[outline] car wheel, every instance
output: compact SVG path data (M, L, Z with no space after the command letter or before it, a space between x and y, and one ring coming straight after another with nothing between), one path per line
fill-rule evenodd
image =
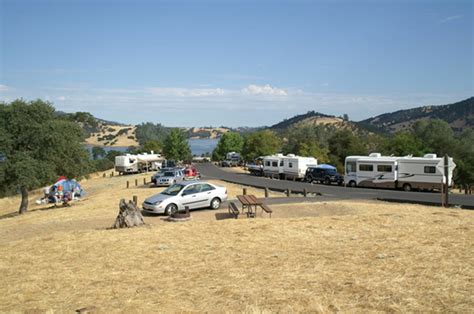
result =
M403 190L408 192L409 191L413 190L412 189L411 185L409 184L404 184L403 186Z
M165 214L168 215L168 216L173 214L177 212L178 210L178 209L177 205L173 204L169 204L165 209Z
M221 201L220 199L216 197L217 198L212 199L210 206L212 210L213 209L215 210L218 209L220 207Z
M329 178L325 178L323 183L326 185L329 185L330 183L330 182Z
M354 181L350 181L348 185L350 187L356 187L356 182Z

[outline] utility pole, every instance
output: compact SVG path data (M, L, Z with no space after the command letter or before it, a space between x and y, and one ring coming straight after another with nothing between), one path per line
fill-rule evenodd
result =
M449 207L449 180L448 182L449 176L449 158L447 154L445 154L444 159L444 172L445 184L444 189L445 197L444 199L445 207Z

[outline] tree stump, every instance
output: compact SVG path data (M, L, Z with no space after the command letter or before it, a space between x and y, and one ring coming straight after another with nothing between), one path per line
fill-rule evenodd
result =
M144 225L144 220L141 212L139 208L131 201L126 203L125 199L121 199L119 206L119 213L113 226L114 229L123 228L128 228L136 226Z

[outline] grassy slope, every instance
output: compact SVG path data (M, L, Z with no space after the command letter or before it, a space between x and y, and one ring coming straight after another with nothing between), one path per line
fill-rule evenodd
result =
M86 199L69 208L33 211L25 216L0 219L0 311L51 310L70 312L81 307L96 306L101 312L122 311L274 311L392 311L448 311L468 312L474 307L473 290L473 266L474 213L470 211L448 210L431 207L375 203L351 203L343 202L274 206L275 219L229 219L216 221L212 211L193 212L194 219L186 223L165 223L158 217L144 217L149 226L127 230L105 230L114 222L119 198L138 195L140 200L159 190L140 187L125 189L125 181L136 177L103 178L99 175L83 184L90 193ZM15 199L2 199L0 203L0 215L16 210ZM228 186L232 197L240 191L240 187Z

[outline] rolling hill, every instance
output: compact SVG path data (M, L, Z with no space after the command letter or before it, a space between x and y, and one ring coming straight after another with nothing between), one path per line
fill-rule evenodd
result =
M295 128L307 126L317 126L322 125L330 127L334 129L348 129L360 133L365 133L368 131L356 123L346 120L341 117L332 116L313 111L310 111L305 114L297 115L291 118L282 121L269 127L270 130L277 132L283 132L291 128Z
M425 106L404 110L384 114L361 121L358 124L363 127L367 128L374 131L379 131L391 133L408 129L417 121L425 119L440 119L447 122L455 132L461 132L467 128L472 128L474 125L474 97L451 104L436 106Z

